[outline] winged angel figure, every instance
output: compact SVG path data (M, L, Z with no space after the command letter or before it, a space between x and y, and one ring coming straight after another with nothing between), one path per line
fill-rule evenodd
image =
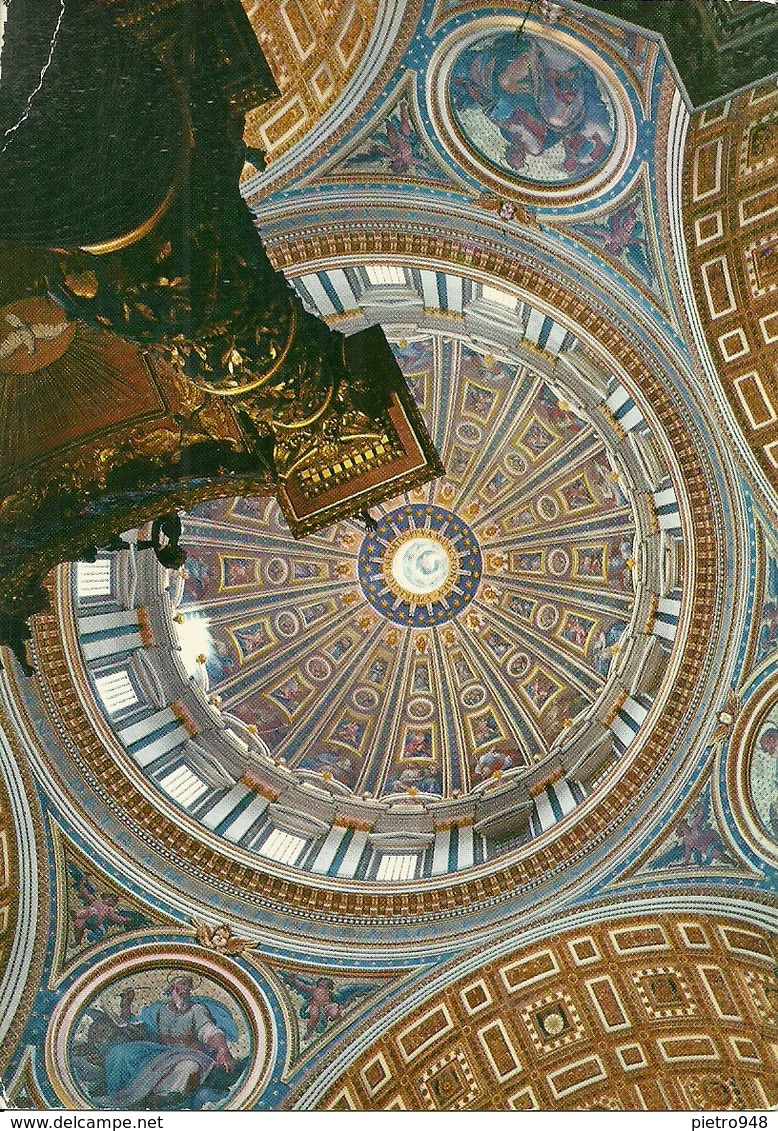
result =
M303 997L304 1002L299 1011L300 1017L306 1021L304 1040L309 1041L317 1034L324 1033L329 1026L341 1018L345 1007L351 1002L364 995L375 988L371 983L356 983L337 988L331 978L324 976L313 978L291 971L285 971L283 975L284 981L298 994Z
M104 939L112 926L128 930L148 925L148 920L138 912L128 907L119 906L119 897L112 891L99 892L93 877L71 862L67 865L72 887L82 905L70 911L75 945L80 946L85 940L89 943L96 943Z
M192 921L198 943L207 949L213 950L223 954L234 956L246 954L253 944L250 940L235 935L227 924L221 924L214 927L198 919L193 917Z

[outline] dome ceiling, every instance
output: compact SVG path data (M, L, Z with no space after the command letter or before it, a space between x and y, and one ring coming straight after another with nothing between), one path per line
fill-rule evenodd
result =
M491 776L543 763L574 723L600 700L635 610L633 543L636 528L629 478L618 467L593 424L574 409L567 395L526 365L497 360L439 333L396 346L397 355L448 472L441 480L385 507L373 532L347 521L299 544L290 537L274 501L240 499L199 505L184 520L184 539L190 552L178 625L183 646L191 638L203 645L208 681L226 710L257 730L273 754L290 765L333 777L355 791L381 796L413 790L441 797L468 791Z
M424 881L425 901L449 876L462 883L518 867L529 882L548 872L549 851L572 872L601 838L602 821L621 820L631 791L646 791L667 749L668 699L706 616L689 617L697 566L685 516L704 503L676 473L655 408L603 358L596 364L576 332L506 289L454 275L370 262L303 275L295 284L310 307L313 295L353 295L360 304L342 325L379 320L386 328L409 388L447 470L439 481L377 507L368 524L352 519L299 542L293 539L274 500L242 497L199 504L183 516L182 541L189 555L181 575L167 575L147 554L124 551L100 559L126 612L101 613L106 597L91 596L91 565L62 581L70 591L86 690L84 704L103 735L108 722L113 765L144 794L144 820L174 836L182 821L195 856L204 844L223 855L225 869L265 868L277 882L313 885L316 901L327 900L331 882ZM422 306L420 293L462 307L458 317ZM116 789L113 770L99 788ZM148 647L128 659L137 639Z
M437 483L375 511L376 530L349 521L302 542L293 541L273 501L245 498L202 504L184 516L185 578L167 578L139 554L123 553L110 560L110 593L121 592L122 611L105 613L72 576L60 579L74 600L67 612L80 643L84 706L111 751L112 768L90 757L104 797L131 785L144 797L131 807L156 840L189 838L174 850L199 865L202 845L221 856L217 872L277 900L324 906L339 883L416 881L424 916L451 872L451 899L481 901L484 874L513 893L599 867L609 839L670 799L669 778L697 749L697 714L727 670L731 648L713 609L735 601L720 583L726 531L734 524L727 465L687 382L670 307L662 310L616 267L573 243L576 222L631 200L651 231L651 275L662 276L659 220L644 162L654 153L654 121L675 90L656 43L611 43L602 26L532 18L515 59L506 58L504 37L518 32L520 16L437 7L425 22L428 50L415 38L370 112L339 124L316 170L316 138L299 158L297 184L285 190L285 156L271 167L259 205L254 178L243 185L270 250L287 271L306 306L348 333L378 322L386 329L446 470ZM484 97L506 94L507 117ZM553 62L570 63L560 87Z

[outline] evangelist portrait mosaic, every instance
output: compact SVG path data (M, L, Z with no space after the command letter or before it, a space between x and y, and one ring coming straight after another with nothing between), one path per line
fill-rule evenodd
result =
M750 764L749 782L751 795L758 819L764 830L773 842L778 845L778 705L774 705L758 732Z
M69 1049L71 1067L80 1089L94 1106L112 1108L163 1107L181 1109L222 1106L243 1077L251 1054L251 1041L245 1018L236 1003L213 981L166 968L152 969L117 980L83 1009L71 1036Z
M92 1109L163 1110L208 1110L237 1107L262 1084L271 1046L269 1015L254 986L248 992L244 974L192 956L191 947L168 949L138 947L119 962L113 956L82 977L60 1002L49 1025L47 1060L64 1100Z
M616 139L616 117L612 97L592 68L561 44L540 36L509 31L480 37L459 55L450 73L448 92L452 114L464 142L491 168L524 184L570 185L586 179L603 167L613 150Z

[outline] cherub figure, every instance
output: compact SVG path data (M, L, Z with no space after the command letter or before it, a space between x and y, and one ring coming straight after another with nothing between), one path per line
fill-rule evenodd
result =
M701 800L676 826L675 835L682 843L684 864L697 863L701 865L712 864L718 860L726 863L729 857L718 831L710 823L707 804Z
M371 164L380 163L396 174L404 174L413 171L425 171L427 161L422 149L411 118L408 102L403 99L399 105L397 117L393 114L383 126L383 137L379 130L372 136L369 150L365 154L359 153L346 161L347 165L360 163L366 161Z
M197 942L207 949L229 955L244 955L253 946L250 940L235 935L227 924L220 924L214 927L192 916L192 923L196 933Z
M336 988L333 979L323 976L310 978L293 971L284 971L283 977L287 984L306 1000L299 1010L300 1017L307 1021L303 1040L310 1041L316 1034L325 1032L328 1026L341 1018L344 1007L351 1001L365 994L374 988L371 984L354 984Z
M82 904L79 908L71 911L75 944L80 946L84 939L91 943L99 942L105 937L110 926L129 928L145 925L147 921L136 912L128 908L120 908L118 904L118 896L112 892L99 893L88 873L84 872L73 863L69 863L68 868L72 884Z
M583 235L588 236L604 247L605 251L616 258L623 259L650 285L653 281L654 273L652 267L645 228L638 215L639 202L637 198L633 198L610 215L604 222L583 224L579 228Z

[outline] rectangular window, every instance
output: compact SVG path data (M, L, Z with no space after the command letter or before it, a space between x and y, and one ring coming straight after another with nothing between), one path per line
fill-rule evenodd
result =
M516 310L517 302L516 296L510 294L500 289L484 284L482 288L482 298L486 300L502 306L514 311Z
M264 842L257 850L259 854L280 863L293 865L297 863L306 845L305 839L279 828L274 828Z
M138 696L127 671L123 669L95 678L95 685L99 696L105 708L109 714L114 714L138 702Z
M405 285L406 281L404 270L398 267L386 264L368 264L365 268L370 283L376 285Z
M111 567L112 563L110 558L102 558L92 562L77 562L76 579L77 597L82 598L104 596L111 596Z
M186 808L191 807L198 798L207 791L207 786L186 764L182 764L160 779L160 787L175 801Z
M419 858L417 854L400 854L392 853L382 855L376 877L377 881L401 881L414 878L417 864Z

